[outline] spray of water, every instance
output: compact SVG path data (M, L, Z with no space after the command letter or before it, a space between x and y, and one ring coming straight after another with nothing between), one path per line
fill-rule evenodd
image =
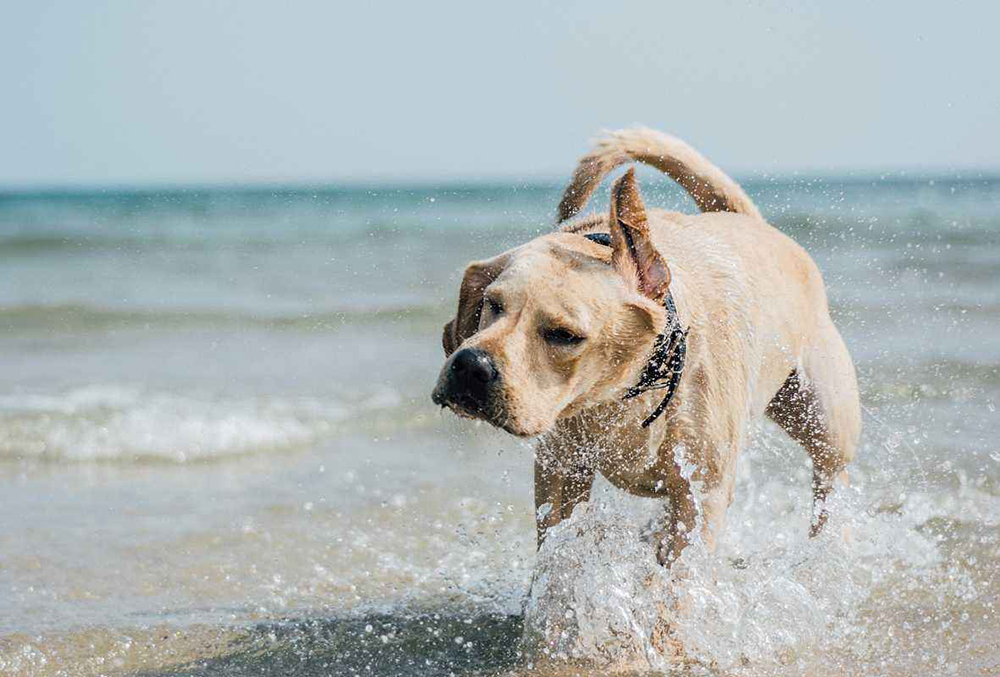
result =
M960 571L943 572L937 537L922 527L931 519L947 517L960 506L944 506L930 494L927 475L915 450L909 446L918 480L905 488L889 476L901 465L891 456L904 442L900 434L868 435L861 452L871 460L854 469L851 488L828 498L831 519L820 538L808 539L809 504L808 469L777 475L774 462L789 446L774 429L759 430L739 466L737 497L715 552L710 552L694 528L692 541L670 569L658 565L648 534L664 510L658 501L630 497L599 480L589 503L578 506L572 517L550 530L540 552L525 609L525 651L541 660L586 660L609 670L663 670L680 665L732 671L767 666L814 670L849 655L856 659L875 654L888 635L882 614L896 607L890 589L932 589L938 598L976 594L974 582ZM899 499L908 503L906 511L897 509ZM869 410L869 417L893 432Z

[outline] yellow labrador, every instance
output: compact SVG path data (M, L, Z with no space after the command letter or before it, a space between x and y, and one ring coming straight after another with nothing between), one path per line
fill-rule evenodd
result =
M736 460L752 420L766 413L806 449L813 462L814 512L811 533L817 534L826 520L825 500L835 483L845 483L861 429L855 366L830 316L821 273L805 250L767 223L740 186L682 141L649 129L613 132L581 160L559 206L560 231L539 237L491 259L471 263L463 275L456 317L444 327L443 343L447 358L433 393L433 401L464 416L482 419L517 436L538 436L535 471L538 540L588 498L595 471L631 494L669 498L665 531L658 534L657 558L666 565L677 557L698 522L707 546L713 546L734 492ZM610 214L574 219L605 175L629 160L645 163L665 172L691 195L703 213L695 215L645 208L632 168L612 186Z

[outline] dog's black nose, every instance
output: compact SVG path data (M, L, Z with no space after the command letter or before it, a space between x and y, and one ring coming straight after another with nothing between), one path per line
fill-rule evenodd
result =
M450 369L461 379L469 379L486 384L496 378L497 372L489 355L479 349L462 349L457 353Z
M466 348L456 352L449 369L444 398L455 402L461 406L474 412L482 410L488 402L491 388L498 379L498 373L491 357L484 351L473 348Z

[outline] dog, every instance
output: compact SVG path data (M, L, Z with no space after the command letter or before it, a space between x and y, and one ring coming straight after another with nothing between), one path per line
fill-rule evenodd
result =
M455 317L443 328L445 361L431 398L462 416L483 420L518 437L537 437L534 479L538 547L548 532L588 498L596 472L631 494L665 499L664 529L656 534L656 558L669 567L697 532L711 551L734 495L737 456L747 439L749 423L766 414L807 450L813 464L811 536L818 535L828 518L826 500L835 486L848 484L847 464L853 459L860 434L860 403L853 361L830 316L824 283L818 268L804 248L768 224L740 186L686 143L660 132L641 128L611 132L581 159L557 209L560 229L465 268ZM632 167L612 185L609 214L578 216L604 176L631 161L661 170L686 190L702 212L694 215L645 207Z

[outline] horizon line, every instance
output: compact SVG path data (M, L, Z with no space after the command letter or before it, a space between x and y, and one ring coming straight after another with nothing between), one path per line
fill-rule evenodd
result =
M0 196L7 197L17 196L174 193L193 192L283 192L287 193L345 191L420 191L478 190L507 187L532 190L547 190L563 185L569 177L536 177L525 179L498 176L463 179L455 177L418 179L393 177L381 181L369 178L356 180L335 179L325 180L279 180L259 179L208 181L157 181L90 183L22 183L0 184ZM790 184L820 181L848 184L875 183L912 183L938 180L951 183L977 181L1000 182L1000 168L962 168L950 170L898 169L884 170L745 172L733 174L735 181L746 186L758 186L768 184Z

